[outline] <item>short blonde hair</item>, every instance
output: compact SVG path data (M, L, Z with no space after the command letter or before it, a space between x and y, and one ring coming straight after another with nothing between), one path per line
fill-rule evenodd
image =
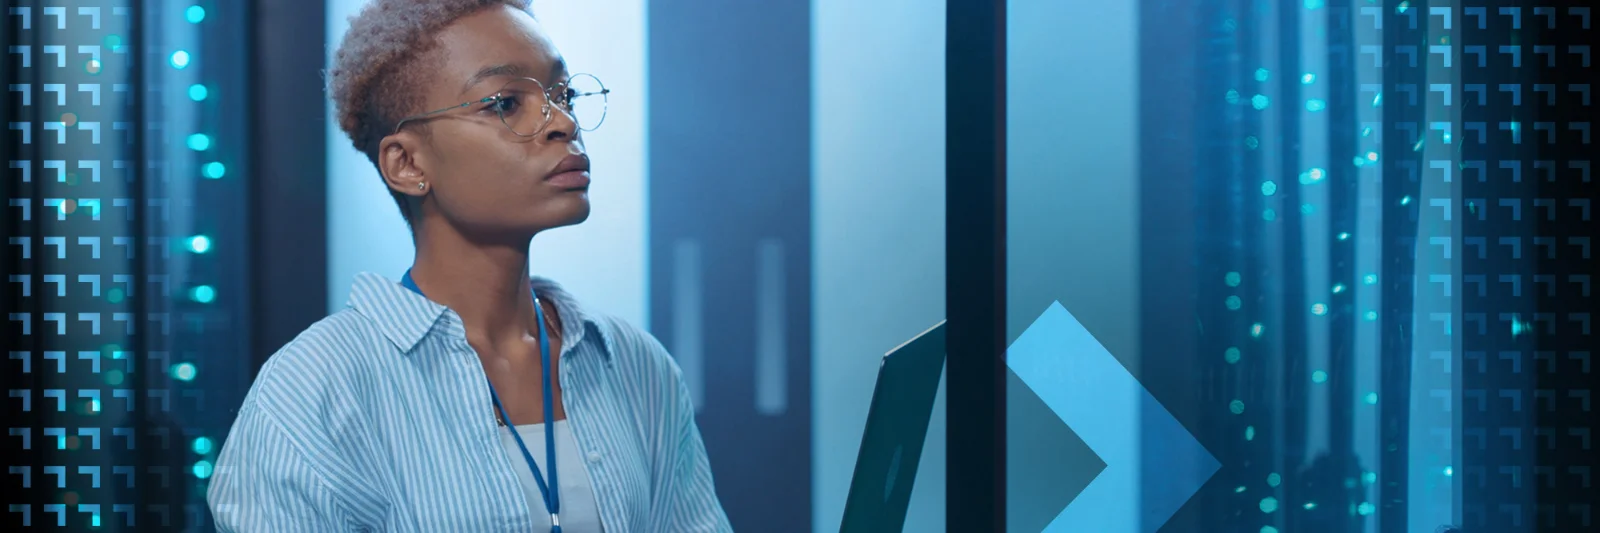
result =
M458 19L493 6L507 5L527 12L531 0L373 0L349 19L349 26L334 56L327 74L327 89L334 104L338 124L356 148L377 165L379 141L391 133L401 118L420 111L421 96L417 91L419 72L427 72L436 45L435 34ZM392 193L405 216L406 207L404 195Z

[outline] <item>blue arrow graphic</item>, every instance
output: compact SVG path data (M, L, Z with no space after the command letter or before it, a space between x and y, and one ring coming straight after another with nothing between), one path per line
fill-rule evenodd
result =
M1007 350L1007 366L1098 455L1107 467L1046 527L1045 532L1146 533L1157 531L1220 468L1220 464L1126 369L1058 302L1052 303ZM1163 473L1164 481L1158 486L1140 485L1140 467ZM1163 451L1142 457L1141 443L1156 443Z

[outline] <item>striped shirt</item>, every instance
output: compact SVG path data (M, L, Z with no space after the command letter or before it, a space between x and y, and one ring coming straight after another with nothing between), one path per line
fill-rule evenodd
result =
M529 507L514 463L503 450L485 375L457 313L381 276L364 272L355 279L348 307L318 322L271 357L256 379L222 448L207 497L218 528L223 532L360 531L405 532L524 532L534 530L536 510ZM644 331L615 318L585 314L570 295L548 280L533 278L534 291L554 305L562 319L559 377L569 423L590 478L603 527L610 532L720 532L732 530L716 495L706 453L680 369L658 341Z

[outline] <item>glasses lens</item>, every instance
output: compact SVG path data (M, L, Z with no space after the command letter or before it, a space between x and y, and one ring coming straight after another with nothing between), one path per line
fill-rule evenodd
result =
M573 75L564 85L557 87L557 92L551 96L563 102L560 107L568 112L583 131L594 131L604 122L607 113L608 91L595 76L587 74Z
M503 122L515 133L522 136L531 136L537 134L548 124L550 117L550 108L546 100L544 88L536 81L531 79L518 79L510 82L498 93L498 99L491 104L498 111Z

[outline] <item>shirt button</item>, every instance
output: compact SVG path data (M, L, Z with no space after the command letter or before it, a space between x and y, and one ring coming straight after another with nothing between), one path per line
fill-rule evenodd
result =
M597 451L591 451L588 455L588 461L592 463L596 463L600 462L601 458L601 454Z

